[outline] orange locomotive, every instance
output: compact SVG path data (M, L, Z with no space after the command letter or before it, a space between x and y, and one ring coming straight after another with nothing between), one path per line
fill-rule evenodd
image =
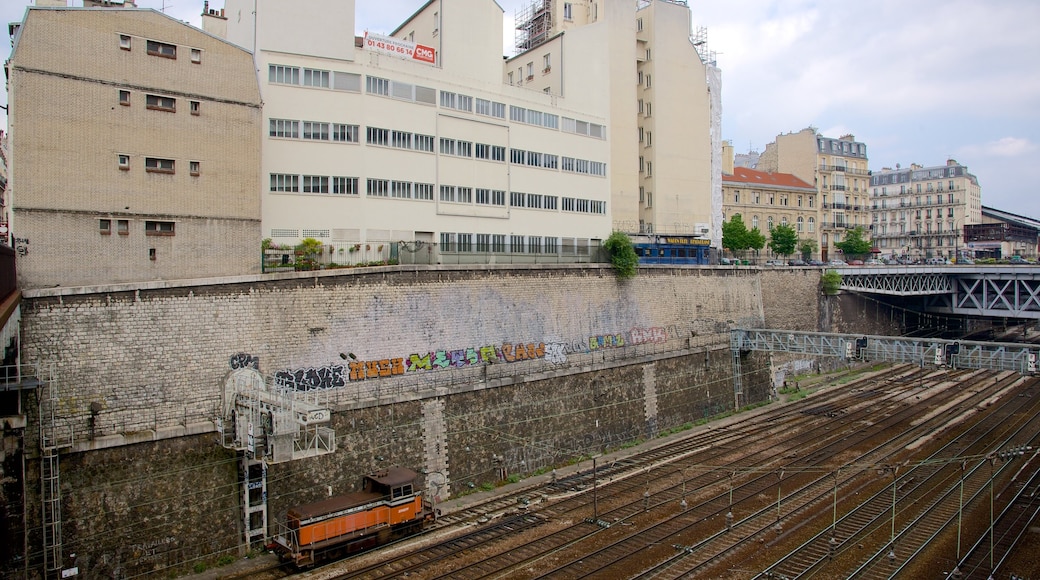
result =
M321 561L360 551L421 530L425 522L433 517L432 511L416 487L417 474L410 469L395 467L364 477L362 490L291 508L287 513L286 530L274 537L273 546L283 560L290 561L300 567L307 567Z

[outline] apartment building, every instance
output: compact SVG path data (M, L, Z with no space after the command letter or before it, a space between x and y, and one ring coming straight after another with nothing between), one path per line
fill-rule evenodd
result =
M809 127L798 132L778 135L775 141L768 144L759 157L757 169L769 172L788 172L817 188L819 207L818 231L820 236L816 240L819 244L822 260L837 256L835 243L842 241L845 231L860 226L869 234L870 214L868 187L870 183L866 145L850 134L835 138L821 136L815 128Z
M816 199L818 194L816 188L792 174L765 172L736 166L731 173L722 175L724 201L723 210L725 220L739 213L748 229L757 228L768 238L774 227L781 225L794 227L800 239L816 239L818 209Z
M721 81L713 53L706 48L706 30L692 31L691 14L686 2L667 0L629 2L535 0L516 13L516 55L505 62L505 83L566 97L571 87L561 76L566 68L553 68L562 55L570 55L570 65L588 68L609 79L609 122L611 130L611 170L612 228L631 233L694 234L712 238L717 247L721 240L722 205L721 158ZM610 34L594 43L582 42L597 29L607 29ZM573 44L580 41L593 52L574 51Z
M276 243L294 244L311 237L335 248L335 261L351 262L350 249L385 258L392 241L403 247L443 254L488 253L527 256L580 254L611 232L611 154L608 130L609 78L596 68L572 62L608 40L605 26L569 43L574 54L557 55L555 76L567 90L565 95L503 83L503 10L492 0L431 0L390 33L354 38L354 1L314 0L303 10L297 4L271 0L228 0L221 13L205 12L202 26L253 52L264 102L262 163L263 235Z
M951 259L967 249L964 239L965 226L983 223L980 185L977 178L955 160L950 159L943 165L926 167L915 163L907 168L884 168L870 176L871 228L876 247L885 255L906 256L912 259L943 258Z
M151 9L112 7L57 7L31 7L15 33L12 55L8 63L10 232L18 252L18 279L22 289L258 273L257 246L260 237L259 166L260 96L249 52Z

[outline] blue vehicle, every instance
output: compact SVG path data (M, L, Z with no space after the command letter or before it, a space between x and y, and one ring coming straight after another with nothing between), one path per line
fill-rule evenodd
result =
M710 240L696 236L686 235L640 234L632 236L633 247L639 259L639 264L701 265L711 265L713 251L710 245Z

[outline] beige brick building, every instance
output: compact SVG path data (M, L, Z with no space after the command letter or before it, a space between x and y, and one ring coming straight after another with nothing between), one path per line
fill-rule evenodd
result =
M247 51L151 9L32 7L16 33L9 68L10 193L12 234L20 251L18 270L21 287L71 286L254 273L259 271L260 207L259 190L260 98L251 56Z
M757 228L766 236L767 242L773 228L780 225L787 225L795 229L799 239L811 239L818 240L817 225L818 210L816 200L817 192L815 188L792 174L764 172L737 166L731 173L722 175L724 201L723 208L725 218L729 219L735 214L740 214L748 229Z
M775 141L768 144L759 157L757 169L769 172L784 172L792 174L817 188L819 207L818 230L821 259L825 260L838 257L834 244L841 241L848 230L861 226L869 237L870 213L868 194L870 178L866 145L850 134L836 138L824 137L811 127L798 132L778 135Z

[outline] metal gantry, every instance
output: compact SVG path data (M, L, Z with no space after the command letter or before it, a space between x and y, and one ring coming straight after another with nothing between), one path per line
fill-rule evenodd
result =
M776 352L841 358L850 361L868 361L918 364L922 366L1005 371L1011 371L1027 374L1036 374L1040 346L1024 344L955 340L931 338L920 338L824 333L763 329L733 329L731 333L731 347L734 353L734 365L739 367L739 353L753 351ZM735 389L739 388L739 383L735 383Z

